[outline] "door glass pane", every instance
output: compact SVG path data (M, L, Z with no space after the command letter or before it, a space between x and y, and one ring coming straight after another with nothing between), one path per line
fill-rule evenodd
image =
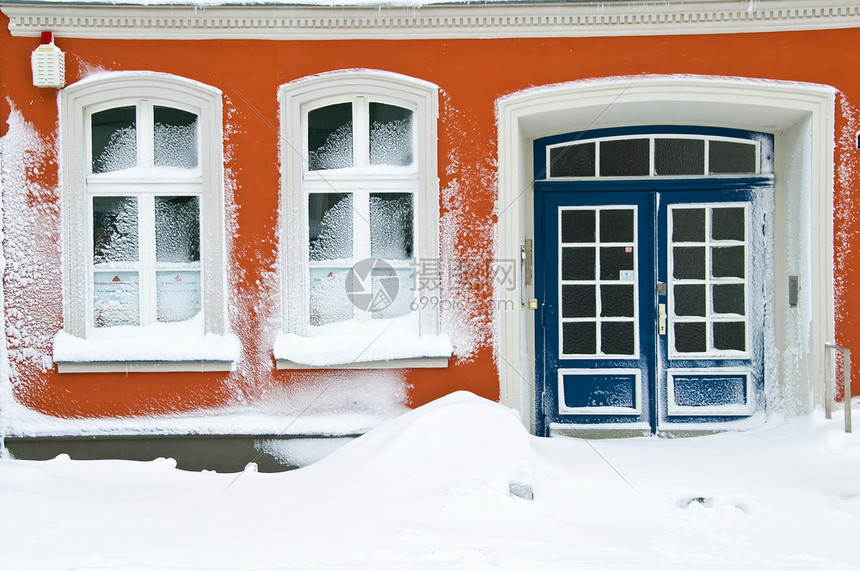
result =
M309 311L309 324L315 326L322 325L346 320L352 318L354 307L348 297L345 283L348 270L341 268L310 268Z
M97 328L127 325L132 326L139 326L139 283L138 272L132 271L108 272L98 271L93 273L93 326Z
M591 243L595 242L596 230L595 213L593 210L563 210L561 217L561 234L562 242L567 243Z
M710 140L709 145L709 174L756 174L757 150L756 144L714 140Z
M672 242L705 242L705 208L674 208L672 211Z
M674 340L675 350L680 353L701 353L707 351L706 328L706 323L702 322L676 322L674 325Z
M154 106L154 165L159 166L189 169L198 167L198 126L196 114L173 108Z
M634 317L634 309L635 291L633 285L600 285L601 312L601 317Z
M138 260L139 252L138 203L136 197L93 197L93 261L97 264L115 262L132 262Z
M600 240L602 243L613 242L633 242L634 238L634 214L633 210L627 209L621 210L602 210L600 213Z
M131 168L137 166L136 111L136 107L130 106L111 109L95 113L91 117L91 128L92 146L91 150L92 162L91 168L93 173L101 173L112 172Z
M745 249L742 245L732 247L716 247L712 248L712 275L716 278L724 277L743 278L745 274Z
M550 149L550 162L549 169L551 177L593 177L596 173L595 165L596 157L596 144L592 142L554 148Z
M595 317L597 310L595 285L564 285L562 288L562 317L567 318L580 318Z
M714 208L712 211L712 220L711 231L713 240L729 240L744 241L746 224L745 221L745 209L740 207L734 207L730 208Z
M186 196L172 197L156 196L155 201L155 213L156 261L163 263L191 263L200 261L200 220L199 197L195 196Z
M328 193L315 193L308 196L309 243L309 260L315 261L352 258L353 252L353 217L352 194Z
M635 338L634 323L629 321L621 322L601 322L601 353L608 355L633 355L635 352Z
M631 247L600 247L600 280L612 280L631 281L634 267L634 249Z
M703 247L675 247L672 252L673 256L673 278L678 279L705 279L706 255L706 249Z
M595 260L596 248L592 247L562 247L562 280L595 280L595 268L596 264Z
M353 132L352 103L341 103L313 110L308 113L308 169L312 171L317 170L347 168L354 166L353 153Z
M674 285L673 290L674 315L679 316L689 316L706 317L706 286L703 284L695 285Z
M726 314L745 315L745 288L744 284L715 284L712 289L713 311L717 314Z
M386 104L371 102L369 106L370 122L370 165L383 165L406 166L411 165L413 161L413 133L412 110Z
M715 322L713 325L714 348L718 350L725 350L744 351L746 347L745 338L745 322Z
M192 318L201 311L201 277L199 271L157 271L156 278L157 317L158 322L175 322L184 321Z
M413 252L413 195L409 193L370 193L370 211L371 253L373 257L384 259L398 259L402 260L411 259Z
M564 322L562 329L563 340L562 345L564 354L569 354L592 355L597 353L596 322Z
M600 176L604 177L613 176L648 176L650 172L650 139L643 138L639 139L600 141Z
M658 138L654 140L655 146L655 175L660 176L704 175L704 140L698 139L666 139Z

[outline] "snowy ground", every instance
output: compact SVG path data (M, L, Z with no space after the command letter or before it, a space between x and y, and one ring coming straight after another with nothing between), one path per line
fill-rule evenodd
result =
M466 393L457 393L392 420L312 466L288 473L262 474L249 470L239 475L177 471L170 460L141 463L122 461L75 462L62 457L46 462L0 460L0 567L3 571L58 569L92 570L451 569L485 570L602 569L859 569L857 538L860 527L860 435L844 435L839 420L827 421L819 416L785 421L773 418L764 429L686 439L575 440L533 438L526 433L509 410ZM532 484L534 501L510 495L510 483Z

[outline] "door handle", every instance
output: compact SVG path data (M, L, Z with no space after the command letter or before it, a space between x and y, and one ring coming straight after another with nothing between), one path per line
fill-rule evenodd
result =
M665 303L659 303L658 306L658 331L660 335L666 335L666 330L667 320L666 305Z

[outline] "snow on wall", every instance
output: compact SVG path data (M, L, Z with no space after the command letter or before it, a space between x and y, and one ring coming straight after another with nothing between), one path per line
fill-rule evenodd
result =
M849 268L856 267L853 262L854 254L852 250L852 230L856 227L858 216L858 204L853 191L860 172L860 160L856 154L857 136L860 131L860 110L851 104L842 92L837 92L836 102L838 113L846 123L843 129L837 133L835 142L837 161L835 165L834 232L834 309L837 326L842 320L845 310L846 295L855 284L849 280Z
M454 355L464 362L472 361L479 349L494 346L493 303L492 288L501 261L494 260L495 244L495 217L491 211L483 212L487 204L494 204L497 185L497 178L494 160L494 149L486 149L483 162L463 155L466 149L455 147L448 153L446 171L448 183L440 189L441 201L440 228L440 307L442 330L452 338ZM476 124L453 105L448 94L442 89L440 109L445 138L450 141L476 140L465 134L477 132ZM470 239L466 244L461 240L465 235ZM478 147L476 141L469 151Z
M42 135L28 122L10 100L10 111L7 134L2 138L3 214L4 228L4 256L6 261L5 286L5 321L10 366L9 379L18 394L39 389L41 374L52 368L51 348L54 333L59 329L62 313L61 299L57 293L62 291L60 231L60 215L57 182L43 180L44 173L55 170L57 159L55 134Z

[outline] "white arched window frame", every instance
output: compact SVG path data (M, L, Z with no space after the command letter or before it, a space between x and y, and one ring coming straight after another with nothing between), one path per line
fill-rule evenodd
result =
M229 370L238 356L238 340L227 331L221 92L216 89L184 78L149 72L119 72L95 75L68 87L60 92L64 287L64 329L55 337L54 358L60 372L167 371ZM139 203L139 257L135 271L140 272L140 314L136 323L102 326L94 312L94 289L94 200L128 196ZM199 261L172 266L199 277L199 313L189 320L161 319L155 308L155 272L166 269L157 265L154 250L155 217L153 203L164 197L197 197L199 218ZM111 172L93 173L93 114L120 108L134 109L137 123L136 167ZM197 116L197 163L196 168L172 169L157 165L152 137L155 108L164 108Z
M283 332L273 344L278 368L337 367L446 367L451 343L439 330L438 306L425 305L413 310L414 326L404 331L399 325L390 331L383 331L366 315L353 334L333 339L313 326L310 307L309 216L308 196L315 193L351 194L356 202L353 211L356 219L369 219L364 202L374 192L392 192L412 195L414 232L411 259L391 263L398 270L408 270L412 283L409 294L419 298L426 281L420 274L427 261L438 261L439 202L436 153L437 143L438 88L431 83L394 73L372 70L344 70L303 78L284 85L280 90L282 192L281 197L281 258L282 266ZM309 167L308 131L309 113L329 106L350 104L354 114L354 167L345 169L315 169ZM393 168L371 164L368 149L362 146L370 129L367 109L375 102L411 111L413 140L411 164ZM367 243L362 242L359 228L352 261L371 256Z

